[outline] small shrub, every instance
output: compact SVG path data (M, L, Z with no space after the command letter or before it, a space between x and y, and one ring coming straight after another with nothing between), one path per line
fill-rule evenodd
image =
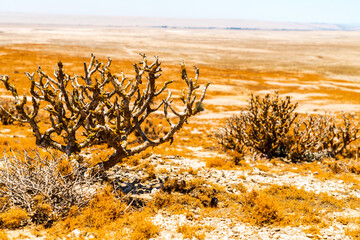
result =
M181 213L188 207L194 208L203 207L209 207L213 206L212 202L216 199L220 202L224 200L228 196L223 188L214 184L208 183L202 179L195 179L187 181L182 179L172 178L166 180L163 186L162 191L155 195L154 199L152 204L158 209L165 207L169 207L176 212Z
M111 188L105 188L103 191L94 196L94 198L89 202L88 206L81 211L81 215L78 216L77 221L80 224L82 224L90 228L98 229L112 222L123 215L126 208L126 204L115 197L115 196Z
M177 232L183 234L183 239L194 239L192 238L198 239L200 240L205 239L205 234L198 231L202 230L202 227L197 225L183 224L177 226Z
M253 190L245 195L245 198L243 204L244 209L246 213L247 217L250 222L261 226L265 225L278 223L282 220L283 216L282 217L282 212L275 199L261 192L259 193Z
M286 142L286 137L290 130L293 123L298 114L294 112L298 103L292 104L289 97L282 99L279 98L278 92L276 92L274 98L268 94L263 98L259 96L251 95L249 105L246 111L242 111L239 115L227 119L226 126L220 129L216 136L222 146L227 149L241 153L243 153L245 147L250 147L261 153L265 154L268 158L275 157L282 157L286 156L284 152Z
M336 121L337 117L326 115L308 116L303 120L298 120L292 130L292 134L287 138L288 143L287 147L288 157L294 161L303 160L313 161L314 160L320 160L326 157L336 157L337 155L352 156L354 152L349 146L353 142L357 140L359 136L358 134L360 129L357 123L354 123L354 117L349 114L343 113L341 116L341 121Z
M267 165L263 164L257 164L256 167L261 171L267 172L271 170L270 169Z
M27 220L29 220L29 216L27 212L25 210L18 208L10 208L5 212L1 214L0 215L1 225L6 228L13 229L18 228L26 224Z
M341 116L341 122L338 122L336 117L329 115L307 116L306 118L298 120L298 114L294 112L298 103L292 104L289 96L283 99L279 98L277 91L273 97L268 94L264 97L256 96L251 95L250 103L247 109L239 114L230 118L226 122L225 127L219 129L216 136L223 148L242 156L250 149L265 155L268 158L281 157L285 157L295 162L300 161L309 161L320 160L326 157L335 157L339 155L350 156L355 152L350 147L351 143L358 139L360 129L357 123L354 123L352 115L343 113Z
M234 167L234 163L230 161L228 161L220 157L216 157L212 158L208 158L206 161L206 167L211 168L227 169L230 168Z
M95 177L85 173L81 166L76 163L66 162L66 167L64 167L64 162L61 156L52 155L45 157L41 157L39 152L34 151L32 157L27 151L22 155L13 153L13 157L5 154L2 160L2 166L0 169L0 197L7 200L8 207L15 206L19 207L27 211L32 221L38 224L45 223L66 215L72 206L84 207L95 193L95 190L91 187L95 181Z
M135 240L146 240L152 238L153 238L158 234L160 230L158 226L153 223L152 222L145 214L139 214L135 215L134 220L133 218L134 223L133 227L132 225L133 231L130 236L130 239Z

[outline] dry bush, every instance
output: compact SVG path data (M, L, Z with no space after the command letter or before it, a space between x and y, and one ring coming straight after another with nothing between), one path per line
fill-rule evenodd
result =
M228 119L224 127L219 129L216 136L220 144L226 149L241 155L245 153L247 148L263 154L268 158L279 157L285 157L295 162L300 161L309 161L320 160L326 157L335 157L341 154L346 155L352 154L350 144L358 139L360 127L354 121L354 117L349 114L343 113L341 116L341 122L337 121L336 117L329 115L308 116L303 119L299 119L298 114L294 112L298 103L292 104L288 95L285 99L280 99L277 91L272 98L268 93L264 98L252 95L247 109L239 114Z
M345 173L349 173L360 174L360 163L357 161L352 160L348 161L342 160L338 160L340 161L334 161L328 162L326 163L328 168L334 173L336 174Z
M183 224L177 226L177 231L178 233L182 233L183 237L183 239L197 239L201 240L205 239L205 234L204 232L200 232L203 228L204 227L197 225Z
M127 207L125 203L116 198L113 192L110 188L106 188L101 192L97 194L92 198L87 207L81 210L81 215L77 216L77 221L74 221L72 224L84 225L88 227L97 229L102 227L112 222L123 215Z
M283 217L282 210L279 205L275 198L267 195L261 192L260 193L254 190L245 194L243 204L243 209L247 217L248 221L254 224L262 226L272 224L278 224L282 221Z
M226 169L230 169L234 167L234 162L225 159L217 156L215 157L211 157L206 159L206 167L211 168Z
M273 185L258 192L259 195L263 194L273 199L274 204L278 207L283 216L280 222L277 222L281 225L299 226L300 225L322 225L329 219L325 212L343 211L344 207L348 205L348 200L338 199L325 193L316 194L290 185L290 186Z
M358 125L354 120L354 116L344 113L341 116L341 121L339 122L336 117L329 115L323 115L311 116L309 115L304 119L297 121L293 128L292 135L288 137L288 143L287 147L288 157L294 161L304 160L319 160L325 157L335 157L340 154L347 156L353 155L354 151L350 148L350 144L358 139L359 135L358 134L360 129Z
M139 64L134 64L135 79L128 79L122 72L119 77L111 72L111 59L105 64L97 61L93 54L88 66L84 62L84 76L75 75L72 77L66 73L62 62L58 62L52 78L39 67L35 74L25 73L31 84L30 89L32 108L30 113L26 111L27 97L20 97L15 86L11 85L8 76L0 76L5 87L14 96L16 111L22 118L18 118L8 113L14 120L29 124L35 135L37 147L56 149L68 155L80 153L82 149L98 145L104 145L114 150L113 154L98 165L99 168L109 169L127 157L137 154L151 147L157 146L166 142L172 142L175 134L180 130L190 117L203 110L203 102L208 84L204 88L200 97L195 92L200 88L198 84L199 70L196 66L194 79L188 77L184 63L181 64L181 77L188 88L182 92L180 99L182 107L175 106L170 90L165 98L163 93L173 81L167 81L161 86L155 85L162 74L161 63L157 56L151 65L144 54ZM152 140L144 130L144 123L156 112L162 110L168 129L165 134L154 136ZM38 116L41 104L47 104L45 111L51 124L45 131L39 126ZM140 143L134 145L129 142L136 132L141 138Z
M331 219L325 213L337 211L343 211L344 207L348 205L348 200L338 199L325 193L316 194L312 192L305 191L304 189L299 189L294 186L290 186L272 185L272 186L259 190L253 190L250 192L245 192L242 196L241 202L243 215L240 214L240 219L247 222L261 226L268 225L293 226L313 226L317 228L326 225L326 222ZM356 207L351 207L352 209L356 209Z
M91 187L95 181L95 177L85 173L84 169L80 168L78 164L70 161L67 162L68 167L64 169L64 162L62 156L49 155L45 157L41 157L39 152L34 151L30 154L26 151L22 155L13 153L11 156L5 153L1 160L0 173L0 198L5 200L7 204L2 204L2 211L11 207L18 207L27 211L32 222L39 223L47 223L66 215L72 206L82 207L86 205L94 194L95 190ZM71 167L71 171L67 170Z
M225 127L221 128L215 133L215 137L216 137L220 145L226 150L232 151L237 153L240 159L242 158L246 150L245 137L243 133L244 126L243 121L242 121L240 116L238 116L234 115L226 120Z
M133 240L144 240L151 239L157 236L160 231L160 228L151 221L148 217L146 212L134 215L133 219L131 219L134 223L132 227L133 229L132 234L131 232L130 239Z
M57 222L53 227L47 230L48 239L68 239L71 232L77 229L80 233L80 237L87 239L88 237L92 235L97 239L132 239L136 240L141 239L150 239L155 237L159 231L159 227L151 222L151 218L154 212L153 209L146 207L139 209L127 203L126 196L119 196L112 187L108 186L97 193L89 203L87 206L81 209L75 207L70 212L68 217L62 221Z
M15 229L25 225L29 219L28 213L24 210L19 208L10 208L5 212L0 214L0 222L2 227L10 229Z
M222 146L226 149L242 153L245 147L250 147L261 153L265 154L268 158L275 157L282 157L286 156L284 150L285 150L286 138L297 115L294 111L298 104L292 104L289 97L282 99L279 98L278 92L277 91L273 97L268 93L263 99L259 96L251 95L249 105L246 111L242 111L239 115L228 118L225 127L220 129L216 136Z

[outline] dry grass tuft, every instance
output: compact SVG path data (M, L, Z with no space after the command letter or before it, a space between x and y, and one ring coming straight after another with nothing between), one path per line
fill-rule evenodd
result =
M245 195L243 203L243 209L245 213L247 221L254 224L261 226L271 224L278 224L284 219L283 214L278 202L275 198L267 195L262 192L258 192L253 190Z
M235 167L235 163L232 161L230 161L220 157L216 157L212 158L207 158L206 163L206 167L210 168L225 169L231 169Z
M10 239L7 234L4 230L0 230L0 240L9 240Z
M158 234L160 230L159 227L152 223L150 219L149 218L148 213L145 212L137 214L136 214L132 220L134 224L133 223L132 229L133 227L133 231L130 236L130 239L135 240L144 240L148 239L153 238Z
M5 228L13 229L18 228L25 225L29 219L29 215L28 214L25 210L18 208L12 208L1 214L0 215L1 226Z
M360 239L360 227L355 227L357 228L348 228L345 230L345 234L350 237L352 237L352 239Z
M202 226L194 225L187 224L177 225L177 231L178 233L182 233L183 237L183 239L197 239L201 240L205 239L205 233L203 232L199 232L204 228L200 227Z

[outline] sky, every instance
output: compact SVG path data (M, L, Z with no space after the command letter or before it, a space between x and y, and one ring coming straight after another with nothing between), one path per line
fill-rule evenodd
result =
M360 24L360 0L0 0L0 12L36 13L80 15L119 16L163 17L168 18L214 18L237 19L262 20L271 21L289 22L355 24Z

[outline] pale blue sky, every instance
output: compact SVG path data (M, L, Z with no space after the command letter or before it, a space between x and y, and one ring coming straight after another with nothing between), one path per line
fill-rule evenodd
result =
M118 16L170 17L183 18L225 18L242 19L299 22L338 23L360 23L360 0L179 0L177 1L169 0L69 0L0 0L0 12L46 13L55 14L76 14L95 15Z

